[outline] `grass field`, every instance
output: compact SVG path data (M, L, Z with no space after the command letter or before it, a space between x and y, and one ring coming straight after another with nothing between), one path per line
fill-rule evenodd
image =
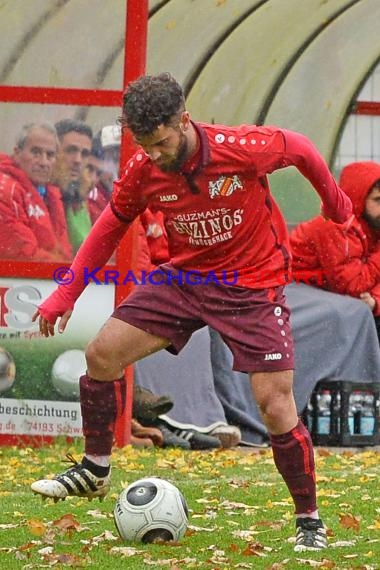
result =
M190 452L179 450L138 450L128 447L116 450L113 457L112 490L104 501L70 498L63 502L43 501L29 491L30 483L38 478L54 475L68 467L62 461L68 451L81 458L81 441L67 449L67 445L58 441L54 445L39 449L1 448L0 533L0 569L69 568L90 568L105 570L118 568L179 570L186 569L216 570L243 569L292 570L304 567L365 570L380 569L380 452L373 450L337 453L333 450L318 449L316 453L318 476L319 507L329 533L329 548L321 552L293 553L292 539L294 530L293 508L286 489L273 464L270 450L227 450L212 452ZM121 490L136 479L153 475L163 477L178 486L186 498L190 510L189 529L180 543L146 545L121 542L116 531L112 514L116 499Z

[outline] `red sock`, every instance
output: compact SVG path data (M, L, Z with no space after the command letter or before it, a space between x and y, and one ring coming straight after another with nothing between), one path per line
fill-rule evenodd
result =
M271 435L270 438L275 465L282 476L289 490L294 502L296 514L309 513L317 510L316 497L315 470L313 448L310 434L300 419L298 423L290 432L279 435Z
M111 455L114 436L114 431L116 418L125 410L126 398L125 381L124 377L111 382L107 381L104 382L93 380L86 374L80 377L80 398L82 418L83 432L85 439L85 453L93 455Z

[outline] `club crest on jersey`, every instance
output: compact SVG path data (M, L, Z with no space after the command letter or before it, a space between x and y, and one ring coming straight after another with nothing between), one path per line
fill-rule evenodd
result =
M224 176L220 176L218 180L209 182L209 191L211 200L220 196L228 196L232 194L235 190L240 189L244 189L241 181L237 175L235 175L231 177Z

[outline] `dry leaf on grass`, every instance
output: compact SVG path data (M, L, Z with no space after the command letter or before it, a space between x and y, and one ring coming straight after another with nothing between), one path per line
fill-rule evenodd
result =
M356 532L359 532L360 528L360 523L359 519L354 516L350 513L346 513L348 514L340 514L339 517L339 521L341 526L346 529L352 529Z
M27 521L27 525L30 533L34 536L42 536L46 533L47 527L43 522L37 519L31 519Z

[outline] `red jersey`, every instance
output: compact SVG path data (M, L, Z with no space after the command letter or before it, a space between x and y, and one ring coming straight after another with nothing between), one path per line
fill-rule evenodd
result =
M213 272L216 276L237 285L255 288L271 287L289 281L290 258L287 228L283 217L269 189L267 175L277 169L294 165L309 179L323 199L325 212L343 222L351 212L350 201L338 188L324 161L308 139L299 134L273 127L204 125L197 122L196 127L200 141L200 150L196 160L189 161L180 172L162 172L141 149L127 163L122 179L116 183L111 202L112 211L122 221L129 223L147 207L153 212L162 211L165 219L171 262L176 268L206 274Z
M199 151L184 166L181 172L163 173L140 148L128 162L122 178L116 183L112 197L79 250L71 267L75 278L69 285L61 286L39 307L40 313L51 323L71 308L85 287L83 276L84 266L90 272L106 263L133 220L148 207L153 212L162 211L167 232L171 262L175 267L188 271L194 270L207 275L212 272L224 283L253 288L275 287L289 279L290 256L286 224L269 190L267 175L277 169L293 165L309 180L321 197L325 214L338 223L346 222L352 212L351 200L339 189L324 160L309 140L301 134L273 127L240 126L234 127L193 123L198 135L200 144Z

